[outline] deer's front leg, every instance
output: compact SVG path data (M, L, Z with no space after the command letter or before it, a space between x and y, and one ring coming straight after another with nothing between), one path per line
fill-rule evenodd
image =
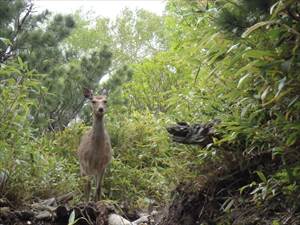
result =
M96 176L96 187L95 200L96 202L101 200L101 189L103 177L104 177L105 169L104 169L97 175Z
M91 188L91 177L87 176L85 177L84 178L84 183L85 181L84 188L84 195L86 202L89 202L90 198Z

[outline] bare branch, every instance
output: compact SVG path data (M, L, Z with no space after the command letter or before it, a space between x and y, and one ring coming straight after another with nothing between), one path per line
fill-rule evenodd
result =
M21 18L21 14L18 15L16 19L14 36L12 39L12 43L7 46L8 47L1 52L0 53L0 63L4 63L7 60L12 56L15 54L13 52L16 48L17 38L19 34L22 30L26 21L27 21L29 17L32 12L33 7L33 3L30 2L27 6L25 11L25 15Z

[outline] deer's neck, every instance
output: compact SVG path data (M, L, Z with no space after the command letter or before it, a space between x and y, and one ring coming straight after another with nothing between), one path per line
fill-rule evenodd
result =
M94 117L93 124L93 136L98 139L99 138L104 138L105 136L105 130L104 121L103 117L100 118Z

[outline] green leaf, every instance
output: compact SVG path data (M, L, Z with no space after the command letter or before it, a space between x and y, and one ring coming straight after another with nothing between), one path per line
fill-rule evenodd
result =
M243 193L246 188L249 188L249 185L246 185L244 186L239 189L240 193L240 194L244 194Z
M75 212L74 209L70 215L68 222L68 225L70 225L74 224L75 220Z
M262 199L265 200L268 192L268 188L267 187L263 187L262 190Z
M288 8L289 5L290 7L290 5L295 3L295 0L287 0L283 1L277 1L270 9L270 14L273 16L270 18L273 18L277 16L279 12L280 12Z
M284 152L284 150L282 148L278 147L274 147L272 150L272 156L282 155Z
M22 58L18 56L18 58L17 56L18 62L21 66L24 65Z
M237 76L241 74L246 71L248 72L249 71L255 72L256 71L252 69L255 67L255 63L256 64L260 61L258 60L254 60L252 61L238 70L235 74Z
M289 147L290 146L294 144L296 143L294 142L296 142L298 138L298 134L297 133L293 133L289 135L286 141L286 143Z
M286 77L285 77L279 81L278 90L275 96L276 98L278 96L285 85Z
M280 222L277 220L273 220L272 223L272 225L280 225Z
M261 100L264 101L267 95L268 94L271 87L269 85L264 91L261 96Z
M233 205L235 201L234 199L231 199L224 209L225 212L229 212L229 211ZM227 202L228 201L224 202L227 203Z
M5 45L9 46L7 45L12 45L12 43L9 39L1 37L0 36L0 41L2 41Z
M248 72L247 74L240 79L238 83L237 88L240 88L242 84L250 75Z
M233 45L228 49L227 53L226 51L227 55L229 53L235 49L237 49L239 47L240 43Z
M251 50L247 51L247 52L243 54L243 58L253 58L260 59L264 57L274 57L274 53L272 51L260 50Z
M297 95L297 96L292 99L294 100L290 100L292 101L288 104L288 108L292 106L299 98L299 95Z
M265 21L257 23L254 25L250 27L242 34L242 38L245 38L251 34L251 33L259 28L264 27L270 25L272 25L278 23L278 21L276 20L272 20L270 21Z
M277 2L271 6L270 10L270 14L271 16L274 12L276 8L280 3L280 1Z
M260 171L256 171L257 174L261 180L265 183L267 183L267 179L264 174Z
M241 118L244 118L246 114L251 106L252 105L249 105L245 106L243 109L242 107L241 114Z

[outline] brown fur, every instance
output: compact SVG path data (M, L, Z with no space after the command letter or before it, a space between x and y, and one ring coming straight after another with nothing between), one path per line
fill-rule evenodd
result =
M96 201L100 200L101 196L101 185L104 173L106 168L110 162L112 157L112 151L109 136L105 128L104 121L104 117L106 109L106 96L93 96L91 92L83 94L88 98L89 98L92 105L93 113L93 126L87 133L83 135L78 149L78 153L80 164L80 170L82 176L95 176L97 185L96 190L95 199ZM85 192L87 200L89 200L90 190L91 188L90 179L88 179Z

